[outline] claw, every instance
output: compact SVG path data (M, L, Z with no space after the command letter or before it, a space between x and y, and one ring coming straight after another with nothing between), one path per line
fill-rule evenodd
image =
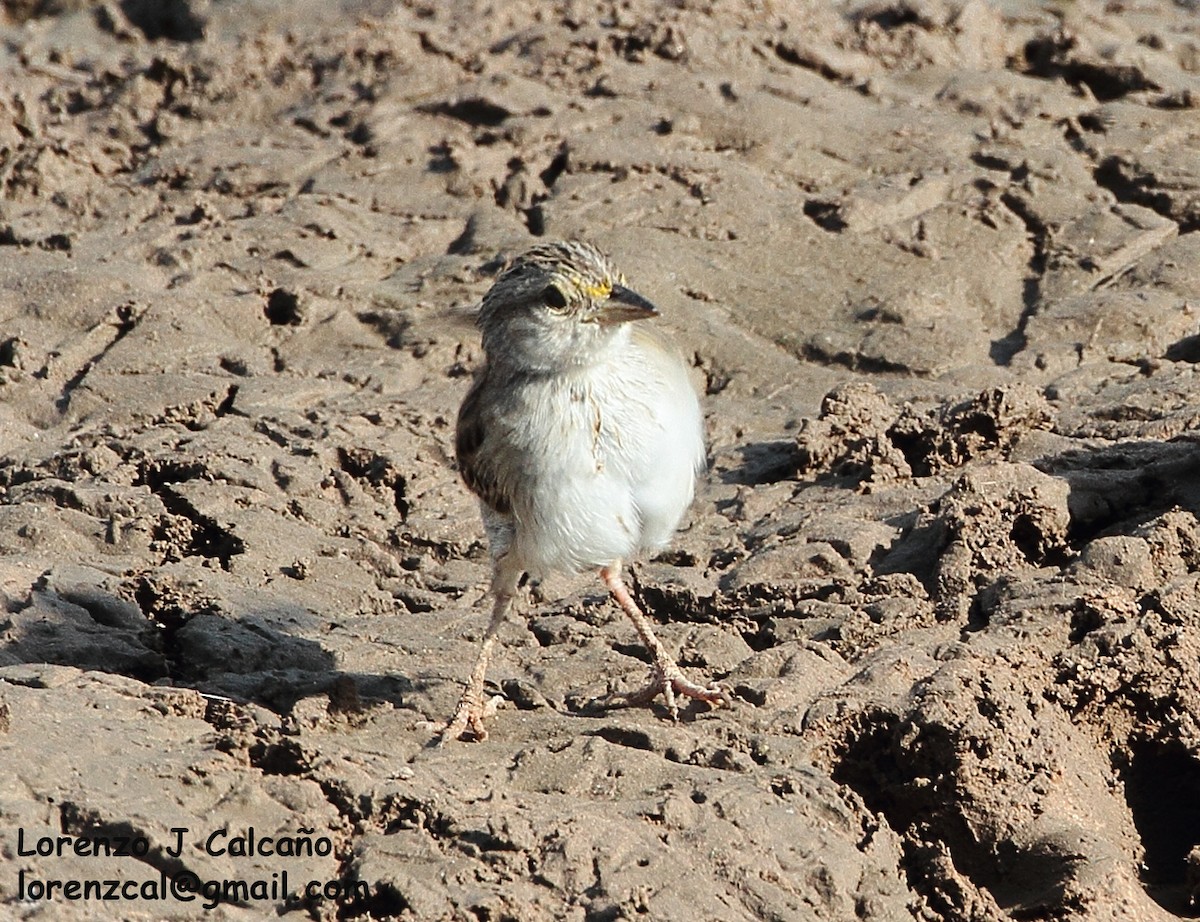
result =
M434 745L440 747L450 740L459 740L468 739L478 742L485 741L489 735L483 721L494 716L499 706L504 700L502 696L495 695L485 701L481 695L473 695L469 688L463 695L455 712L451 719L443 724L431 721L422 721L420 727L435 730Z
M633 692L621 694L616 697L630 706L645 706L660 694L664 696L672 720L678 720L677 695L703 701L715 707L723 705L731 706L733 702L730 692L718 683L701 685L688 679L674 662L669 659L652 667L652 677L646 685Z

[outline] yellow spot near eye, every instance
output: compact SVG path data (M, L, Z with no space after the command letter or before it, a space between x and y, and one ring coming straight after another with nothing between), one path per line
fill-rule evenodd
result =
M586 298L594 300L605 300L611 295L613 284L611 280L605 279L598 282L591 279L587 279L576 273L569 273L567 277L573 289Z
M608 298L612 290L612 285L608 281L603 283L586 285L581 286L583 292L590 298L598 300Z

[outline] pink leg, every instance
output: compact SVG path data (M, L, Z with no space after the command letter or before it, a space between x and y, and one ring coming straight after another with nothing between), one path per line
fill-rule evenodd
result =
M679 718L675 695L679 694L715 705L732 703L728 691L715 683L705 686L693 682L686 677L654 633L648 621L630 594L620 575L620 562L601 569L600 576L614 598L633 623L641 639L654 657L653 677L647 685L637 691L619 696L631 705L646 705L660 693L664 696L673 721Z
M494 597L494 608L475 665L453 716L438 732L438 745L443 745L447 739L460 739L468 729L474 741L486 740L488 733L482 721L495 712L495 702L484 700L484 681L499 629L506 618L512 597L511 592L496 591Z

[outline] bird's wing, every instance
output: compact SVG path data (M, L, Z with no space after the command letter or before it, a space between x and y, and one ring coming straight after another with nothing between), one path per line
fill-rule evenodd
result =
M487 436L486 421L483 414L481 397L488 372L486 368L478 375L460 407L457 420L455 444L456 454L461 474L468 487L490 507L501 514L510 514L511 502L503 489L493 465L487 462L487 454L481 451Z

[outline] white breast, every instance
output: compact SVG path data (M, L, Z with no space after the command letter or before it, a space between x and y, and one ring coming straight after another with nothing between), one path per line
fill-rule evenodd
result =
M526 445L512 447L525 456L528 489L514 491L511 547L521 568L538 577L552 571L581 571L662 549L671 538L692 499L696 472L704 466L701 408L682 361L675 351L637 334L606 353L604 361L552 378L530 383L524 406L539 411Z

